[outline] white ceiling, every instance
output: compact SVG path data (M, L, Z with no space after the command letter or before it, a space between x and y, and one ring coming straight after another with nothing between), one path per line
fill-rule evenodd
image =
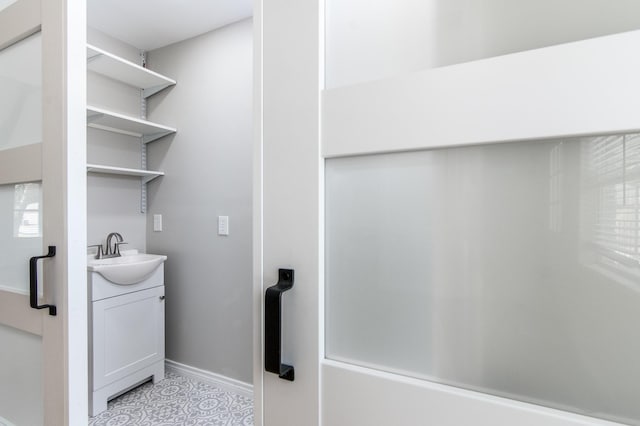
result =
M248 17L252 15L252 0L87 0L88 25L118 39L143 50L151 50L190 38Z

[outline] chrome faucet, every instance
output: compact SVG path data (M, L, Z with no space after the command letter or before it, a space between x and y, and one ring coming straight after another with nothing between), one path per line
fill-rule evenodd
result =
M111 232L113 233L108 234L106 241L106 251L103 256L105 258L113 257L117 257L121 256L120 251L120 245L127 244L123 239L120 233L115 232ZM112 240L115 236L116 240L112 246Z
M112 258L121 256L120 251L120 245L127 244L127 243L123 241L123 237L118 232L113 232L108 235L106 241L106 246L107 247L103 248L102 244L91 245L87 248L97 247L97 251L94 259ZM112 245L112 240L115 236L116 240Z

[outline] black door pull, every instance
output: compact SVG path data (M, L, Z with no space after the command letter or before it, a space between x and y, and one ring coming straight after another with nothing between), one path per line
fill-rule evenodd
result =
M280 378L290 381L294 381L294 366L281 364L281 349L282 345L281 332L281 299L282 293L292 288L294 281L294 270L290 269L279 269L279 278L277 284L267 288L265 298L265 371L278 374Z
M37 261L40 259L54 257L56 253L56 246L48 246L48 252L46 255L33 257L30 258L30 307L36 309L40 309L49 308L49 315L53 316L57 316L57 309L55 305L38 305L38 295L37 272Z

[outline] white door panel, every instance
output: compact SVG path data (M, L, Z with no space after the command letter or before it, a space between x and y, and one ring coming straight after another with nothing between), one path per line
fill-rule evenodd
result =
M322 0L294 4L278 0L262 1L254 18L258 25L256 46L262 47L259 57L260 113L257 118L258 144L256 172L260 177L256 194L256 291L256 305L262 306L264 289L276 283L279 267L295 270L295 286L283 296L282 361L296 368L293 383L264 372L262 354L256 354L256 424L271 426L302 425L350 426L379 424L580 425L613 424L597 418L604 414L588 407L576 411L594 414L593 418L439 384L325 359L325 267L325 216L325 158L481 144L628 132L639 130L640 63L635 52L640 44L640 32L631 32L441 68L410 73L385 75L386 79L323 91L324 24ZM340 229L346 234L365 225L354 218ZM365 328L359 339L375 339L375 333ZM373 273L378 264L358 265L364 272ZM366 248L375 253L377 241L373 237ZM439 335L440 341L456 340L456 335ZM380 288L360 289L364 297ZM404 239L401 233L396 244L401 253ZM263 346L262 333L256 334L256 344ZM378 184L382 189L387 183L382 177ZM443 358L440 364L455 370ZM389 282L401 291L402 283ZM380 198L380 208L390 201ZM391 13L378 19L394 19ZM388 324L381 324L372 331L385 328ZM584 361L580 355L575 356L576 363ZM460 265L462 276L467 269Z

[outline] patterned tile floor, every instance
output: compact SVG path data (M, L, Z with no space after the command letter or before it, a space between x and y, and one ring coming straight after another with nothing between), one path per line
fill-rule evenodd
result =
M89 426L211 426L230 426L234 425L253 426L253 401L249 398L225 391L212 385L201 382L171 373L166 373L165 380L161 381L154 385L150 383L144 384L109 402L107 411L103 412L89 420Z

